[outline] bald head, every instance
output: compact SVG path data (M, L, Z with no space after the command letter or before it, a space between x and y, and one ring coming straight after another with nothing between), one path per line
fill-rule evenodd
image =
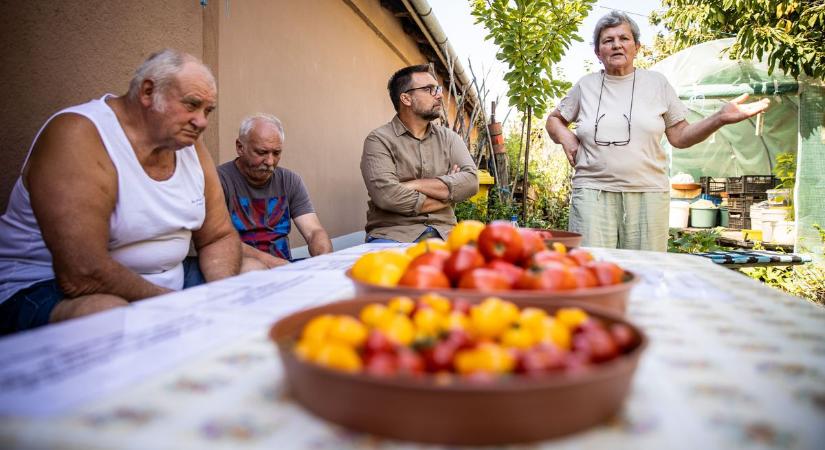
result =
M238 139L245 143L249 141L252 133L261 133L264 128L273 128L279 133L281 141L284 141L285 137L284 129L281 121L274 115L263 113L259 113L246 117L240 124Z
M165 49L151 55L138 67L131 81L127 95L129 99L134 101L138 100L143 82L147 80L153 82L156 99L161 99L182 72L199 76L214 90L216 90L216 83L212 72L199 59L187 53L171 49Z
M250 185L260 187L269 183L281 157L284 139L284 131L280 120L272 115L259 113L244 119L241 124L236 142L236 149L238 157L235 161L236 166Z

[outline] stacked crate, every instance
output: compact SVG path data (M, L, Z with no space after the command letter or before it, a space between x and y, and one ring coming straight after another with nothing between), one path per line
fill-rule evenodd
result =
M773 175L745 175L743 176L727 178L727 187L728 207L730 216L729 223L729 228L734 229L750 229L751 225L750 216L750 207L754 204L766 200L767 196L766 191L775 187L777 181Z
M719 197L723 197L723 193L727 191L727 178L711 177L700 177L700 182L702 190L702 193L711 196Z

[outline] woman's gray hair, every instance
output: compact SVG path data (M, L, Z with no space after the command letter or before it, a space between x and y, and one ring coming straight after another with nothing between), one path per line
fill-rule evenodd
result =
M213 74L204 64L192 55L173 49L164 49L149 56L137 69L131 81L127 95L132 101L139 98L141 86L144 80L152 80L155 86L154 99L163 105L163 95L177 75L187 63L195 63L204 73L208 81L214 88L216 84Z
M626 23L630 26L634 40L636 44L640 44L640 31L638 26L626 13L616 10L612 10L612 11L599 19L595 27L593 35L593 40L594 50L598 53L601 32L607 28L612 28L621 25L622 23Z
M264 123L268 123L276 127L279 132L282 141L285 141L285 132L281 121L274 115L263 113L259 113L249 116L242 120L239 130L239 139L245 144L247 143L250 134L256 122L259 121Z

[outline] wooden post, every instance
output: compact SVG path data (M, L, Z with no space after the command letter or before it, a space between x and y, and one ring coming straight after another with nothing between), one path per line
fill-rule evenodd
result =
M526 218L528 203L528 191L529 181L528 183L529 174L528 170L529 164L529 157L531 130L532 108L528 105L527 114L527 125L525 153L522 186L522 211L521 218L523 226L526 226Z

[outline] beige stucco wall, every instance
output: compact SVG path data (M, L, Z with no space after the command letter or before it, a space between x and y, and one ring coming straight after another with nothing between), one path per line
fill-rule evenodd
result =
M33 138L44 121L57 110L98 97L107 92L119 94L125 92L134 69L152 52L165 47L173 47L201 56L203 50L202 35L202 11L197 0L183 1L149 0L133 1L85 0L58 1L47 0L0 1L0 107L0 212L5 210L9 194Z
M246 0L225 2L210 2L207 8L220 8L218 49L219 109L219 160L226 163L235 157L234 141L237 136L238 125L244 116L258 111L276 114L284 122L286 138L281 165L296 171L303 177L322 223L332 237L364 229L367 195L360 173L359 164L364 139L371 130L390 120L394 113L386 92L386 80L397 69L407 64L352 8L358 9L412 64L425 62L413 42L403 31L396 18L376 1L311 0L303 1ZM293 232L291 245L303 245L302 238Z
M367 195L358 169L363 141L369 131L389 121L394 113L386 92L386 81L398 67L426 62L415 43L402 29L397 19L376 0L234 0L210 1L203 9L197 0L118 2L100 0L0 2L0 96L4 106L0 112L0 123L4 123L0 145L0 206L3 210L30 143L45 119L61 108L101 96L104 92L123 93L136 66L150 53L164 47L178 48L200 57L213 68L218 82L219 102L206 133L206 143L217 163L233 160L238 124L245 115L260 111L276 114L284 121L287 136L282 165L302 175L324 226L333 237L364 229ZM304 245L300 235L293 233L292 246Z

